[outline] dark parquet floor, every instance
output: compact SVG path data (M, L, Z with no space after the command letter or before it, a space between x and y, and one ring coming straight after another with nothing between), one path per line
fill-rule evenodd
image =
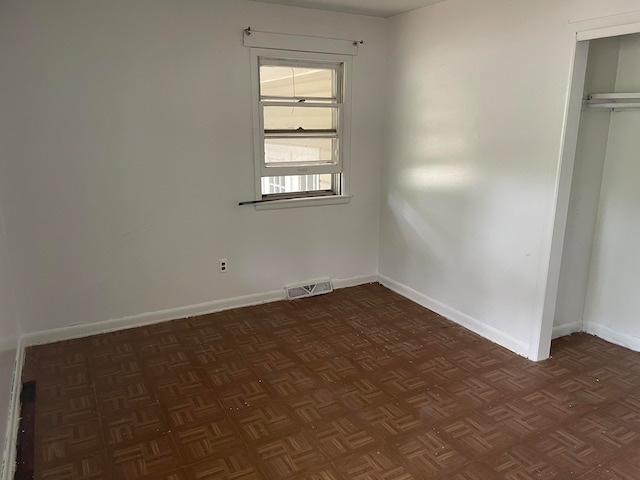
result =
M532 363L375 284L339 290L331 294L292 302L279 302L30 348L26 355L23 379L37 381L35 424L35 478L39 480L171 480L250 479L383 480L438 479L456 480L531 479L640 479L640 355L583 333L554 341L550 361Z

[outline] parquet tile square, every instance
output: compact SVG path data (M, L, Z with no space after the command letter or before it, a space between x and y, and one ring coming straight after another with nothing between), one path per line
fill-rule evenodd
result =
M354 351L346 354L345 356L350 359L354 366L371 374L374 372L384 372L393 365L401 365L403 362L389 351L383 347L377 346L372 346L374 347Z
M387 368L386 371L380 373L378 380L382 388L387 392L395 396L409 392L424 391L430 384L422 377L418 371L400 366L395 368Z
M159 355L145 358L143 363L146 367L146 372L154 377L163 377L178 374L193 368L191 357L184 351L179 350L174 352L163 353Z
M348 480L340 474L333 466L328 466L310 474L297 477L296 476L297 480Z
M295 413L297 420L307 424L331 420L349 412L347 409L340 401L338 396L331 389L323 388L304 395L299 395L285 398L283 400L291 409Z
M207 422L200 425L182 429L174 434L174 438L179 448L182 453L182 457L186 463L193 463L205 459L214 454L218 454L222 452L233 452L243 448L244 443L236 427L229 418L224 418L220 420Z
M136 349L132 343L127 342L122 344L114 343L108 343L105 345L93 347L90 351L88 358L89 363L96 368L107 366L108 367L120 362L125 362L134 358L135 358Z
M436 431L438 433L442 432L444 437L458 450L464 452L468 456L479 459L496 451L504 448L514 443L518 439L515 435L504 429L492 421L488 416L480 414L475 414L470 416L461 418L451 423L445 424Z
M294 325L277 329L272 333L275 340L274 347L276 348L280 345L296 345L302 343L313 342L315 338L314 333L303 325Z
M640 436L627 425L624 423L607 415L600 415L598 409L570 422L566 426L567 430L573 434L588 441L597 449L615 455L632 444L638 443Z
M469 375L466 371L453 363L448 359L442 356L438 356L436 357L427 359L417 364L415 368L430 385L435 386Z
M210 389L206 376L203 370L196 368L192 368L175 374L167 375L154 379L155 389L159 400L169 401L190 396Z
M258 378L257 377L246 361L239 358L235 359L229 359L204 366L204 370L210 381L216 389L222 389L226 386L240 383L244 383Z
M136 342L139 354L143 356L152 356L174 352L181 351L183 347L179 341L177 336L170 332L164 333L156 335L150 334L146 335Z
M452 473L450 477L447 477L447 480L451 479L452 480L502 480L507 478L497 472L487 464L480 462L473 462L464 465L456 471Z
M257 453L264 464L269 478L287 479L298 475L311 474L329 465L329 460L316 448L315 444L307 434L299 432L262 445L256 448Z
M555 480L564 480L570 478L570 474L563 471L549 461L539 452L524 444L517 444L506 451L498 454L485 462L492 467L494 471L506 479L532 479Z
M85 455L89 453L102 450L104 447L99 419L95 417L74 424L57 426L48 429L42 432L36 432L36 443L37 445L35 455L36 461L40 461L46 464L64 462L68 462L79 455Z
M205 391L191 396L171 401L166 401L161 404L167 413L169 422L172 428L178 428L187 427L200 424L209 420L223 418L226 414L216 394L211 391Z
M530 405L518 399L512 399L494 407L490 407L484 411L486 417L490 418L494 424L513 434L519 439L524 439L535 434L553 427L557 423L551 416L533 409Z
M360 350L371 347L374 345L365 335L355 331L351 331L340 334L325 337L326 341L330 343L333 347L341 353L351 352Z
M581 415L593 409L593 405L578 404L567 392L556 385L552 384L536 391L526 394L522 397L522 401L528 404L534 409L550 416L558 422L565 422L575 416Z
M38 394L42 399L55 401L56 399L67 396L80 396L84 394L90 394L92 391L92 386L89 380L90 376L89 372L78 372L71 375L62 375L58 377L50 377L42 382L38 387Z
M495 404L503 398L504 394L497 389L493 387L487 382L479 378L472 376L459 381L448 383L441 388L464 404L467 403L472 405L478 409Z
M302 394L313 391L317 388L318 383L304 367L297 367L292 369L271 374L265 376L265 381L269 386L271 391L282 398L298 394Z
M471 406L438 387L434 387L422 392L413 392L403 397L403 400L414 409L416 410L420 419L433 423L443 420L456 418L470 411Z
M250 365L258 375L264 375L275 372L290 369L296 366L297 364L292 355L284 349L272 351L262 352L249 355L246 357Z
M323 383L328 384L340 383L349 379L356 379L362 376L360 369L358 369L354 362L345 356L335 356L308 364L308 367Z
M619 401L602 405L595 410L599 416L616 420L622 423L629 428L634 430L635 432L640 433L640 397L636 398L630 398L620 399Z
M372 432L372 429L368 428L366 422L355 422L352 417L346 416L312 427L309 432L323 454L332 462L358 452L365 452L372 449L377 446L381 446L383 441Z
M34 473L34 480L102 480L106 478L113 478L105 453L101 451L88 453L87 455L76 455L67 461L63 461L53 465L41 464L40 468Z
M218 396L224 409L231 413L257 406L271 403L272 399L272 395L265 382L260 379L254 379L240 384L232 385L218 391Z
M531 391L545 384L531 377L523 376L521 371L518 368L509 366L502 366L495 369L491 369L480 376L481 379L506 395L517 394Z
M636 446L634 449L630 450L627 454L621 455L607 462L606 467L607 471L612 474L612 478L618 478L624 480L628 480L640 478L640 446Z
M183 322L177 321L171 322L175 324L174 330L178 336L182 344L189 350L201 348L204 345L209 345L224 342L225 337L212 323L216 321L207 319L204 325L198 326L193 325L194 321L191 318L189 322L185 321ZM185 328L180 327L181 323L186 324Z
M550 432L535 440L528 442L528 446L541 453L553 463L562 468L569 473L577 475L585 473L601 465L607 457L605 451L600 451L586 439L577 436L564 427L562 427L554 431Z
M234 338L234 343L236 347L236 351L240 353L243 357L262 352L269 352L277 349L279 345L277 340L283 340L277 338L270 333L258 333L260 334L248 335L244 335ZM285 344L284 340L281 344Z
M359 412L358 416L362 421L371 426L378 435L386 440L411 432L422 431L427 427L428 423L423 422L418 412L395 400L387 403L365 409Z
M361 455L354 455L344 460L337 462L336 465L339 470L347 478L355 480L376 480L380 479L389 480L412 480L421 478L413 475L399 458L386 447L382 447Z
M124 445L147 438L157 436L162 433L168 432L170 428L168 423L161 408L158 404L152 404L137 409L115 413L101 419L106 442L108 446L117 446Z
M108 449L108 459L112 464L117 478L125 480L135 480L149 477L154 478L181 467L182 461L173 441L171 434L167 434L148 440L137 442L135 444L124 447Z
M359 411L369 406L391 400L393 397L382 389L373 379L367 378L362 378L336 387L336 393L345 407L354 411Z
M88 392L74 396L70 396L63 398L59 398L52 401L44 402L42 406L36 413L36 423L44 429L50 429L60 426L77 424L98 416L98 411L96 405L95 396L93 392Z
M299 430L300 425L288 408L279 403L274 403L258 408L254 408L241 411L231 417L238 427L240 433L248 443L255 444L281 437Z
M427 478L433 478L441 473L451 471L455 468L467 463L468 459L461 453L444 440L442 437L433 431L428 431L406 437L402 440L393 442L392 449L402 458L406 459L415 471Z
M337 351L330 346L329 344L322 340L315 339L315 340L298 345L291 346L291 351L296 355L300 362L307 364L314 362L327 357L337 355Z
M538 363L527 361L374 283L297 301L271 303L35 347L27 348L22 380L36 380L35 433L35 480L411 480L638 480L640 476L640 355L583 333L553 341L551 359Z
M244 449L235 452L218 455L209 456L207 459L192 465L187 468L189 476L186 478L200 480L217 480L221 479L238 480L262 480L264 477L252 457Z
M127 410L143 407L152 404L158 403L155 391L151 384L146 381L137 382L115 387L109 391L101 392L98 398L98 407L100 412L106 415L110 415Z

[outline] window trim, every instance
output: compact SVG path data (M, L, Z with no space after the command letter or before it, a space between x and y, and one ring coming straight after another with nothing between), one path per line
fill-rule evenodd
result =
M286 208L290 206L305 206L309 204L321 204L348 203L350 198L349 191L349 186L351 143L351 103L352 65L353 59L351 55L308 52L304 51L255 48L251 48L251 74L254 150L255 190L255 197L258 201L266 199L262 194L261 183L263 176L300 175L319 173L331 173L340 179L338 185L333 185L333 191L319 195L315 192L309 195L291 193L292 199L280 200L276 199L255 206L259 210L277 208ZM304 62L308 61L334 65L338 63L342 64L342 104L339 108L339 158L337 168L327 168L323 166L290 167L290 174L286 167L281 167L274 171L274 167L266 167L264 163L264 128L262 114L262 103L260 99L259 64L260 57L267 57L275 60ZM339 198L339 202L326 202L331 198Z
M259 211L266 210L272 210L303 207L332 205L345 204L349 203L353 195L322 195L324 196L306 197L300 197L296 198L275 200L257 204L255 205L255 209Z

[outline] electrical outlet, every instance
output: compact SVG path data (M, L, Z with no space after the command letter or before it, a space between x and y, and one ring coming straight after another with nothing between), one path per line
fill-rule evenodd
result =
M228 264L226 259L220 259L218 260L219 264L219 273L226 273L228 269Z

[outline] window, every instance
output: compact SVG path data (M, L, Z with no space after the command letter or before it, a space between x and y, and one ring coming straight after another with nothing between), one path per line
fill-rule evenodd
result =
M346 193L345 165L348 160L349 108L348 79L351 57L346 55L334 55L272 50L252 49L254 102L254 135L256 163L256 188L257 200L270 200L340 196Z

